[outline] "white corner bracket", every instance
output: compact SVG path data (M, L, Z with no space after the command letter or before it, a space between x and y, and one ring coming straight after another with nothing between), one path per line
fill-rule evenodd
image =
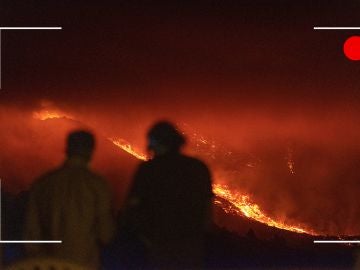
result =
M60 244L63 242L60 240L29 240L31 241L23 240L2 240L2 233L1 235L2 230L1 226L2 222L2 201L1 192L2 188L1 183L1 178L0 181L0 245L3 244L35 244L33 243L40 244Z

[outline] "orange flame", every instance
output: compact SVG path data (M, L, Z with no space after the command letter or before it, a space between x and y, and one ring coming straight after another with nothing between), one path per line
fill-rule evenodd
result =
M299 226L288 225L283 222L275 220L263 213L263 212L258 204L252 202L249 196L240 193L235 190L231 190L228 186L221 184L213 184L213 191L215 195L229 202L232 206L226 206L219 200L215 200L215 204L219 205L226 213L234 213L238 215L243 215L247 217L270 226L298 233L305 233L315 235L317 234L313 231L304 229ZM138 159L146 161L149 158L144 154L136 150L130 143L123 139L119 138L106 138L116 146ZM33 117L36 119L43 120L61 118L67 118L72 119L71 117L58 111L54 111L42 110L42 111L33 113ZM204 144L208 144L208 142L204 139L199 141ZM290 171L293 173L292 166L288 163ZM214 148L215 144L211 147Z
M252 202L249 196L241 194L233 190L230 190L228 186L224 185L217 184L213 184L213 191L215 195L231 203L235 208L229 208L224 205L219 201L215 201L215 203L221 206L226 213L234 212L239 215L244 215L247 217L270 226L298 233L305 233L309 234L316 235L316 233L312 231L304 229L299 226L294 226L285 224L284 222L276 221L264 214L260 208L260 206ZM122 149L128 153L141 160L146 160L148 159L146 155L136 151L134 149L129 143L124 140L120 139L115 140L110 138L109 140L113 142L113 144Z
M110 141L116 146L120 148L126 152L137 158L137 159L144 160L144 161L148 159L146 155L136 151L131 145L131 144L124 140L125 139L117 138L108 138L109 142Z
M218 199L215 203L221 206L226 213L232 213L245 215L247 217L255 220L259 222L264 223L270 226L298 233L305 233L309 234L316 235L316 233L312 231L304 229L299 226L288 225L283 222L277 221L269 217L263 213L259 205L253 203L248 195L241 194L233 190L230 190L228 186L219 184L213 184L213 192L219 197L231 203L231 206L226 206L222 204Z
M51 110L45 110L45 109L38 112L34 112L33 114L33 118L40 120L45 120L54 119L65 118L72 119L72 117L66 114L59 111Z

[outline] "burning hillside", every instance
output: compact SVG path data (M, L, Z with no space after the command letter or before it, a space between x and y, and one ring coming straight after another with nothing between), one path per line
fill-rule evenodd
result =
M240 216L244 219L257 221L267 225L271 228L285 229L293 232L326 235L357 235L360 226L359 209L356 203L357 197L359 168L358 164L360 151L353 140L348 140L347 144L323 140L319 141L317 136L310 144L309 136L287 137L283 140L272 140L269 136L276 136L272 133L251 133L244 129L233 133L234 141L225 141L221 134L222 126L216 130L183 117L176 121L189 140L184 152L202 159L210 166L213 176L216 209L221 209L229 219L222 214L214 218L219 223ZM3 128L7 131L0 134L0 145L2 152L0 159L0 171L6 188L15 192L27 189L29 184L40 174L52 167L57 166L63 159L65 137L70 130L81 128L90 129L99 139L99 146L94 158L93 168L105 176L117 194L118 206L120 206L131 180L131 176L138 162L149 158L144 151L144 134L147 127L154 119L140 121L120 115L114 118L110 115L100 116L96 110L82 111L71 107L61 108L45 104L42 109L34 108L27 111L5 108L0 118ZM231 222L226 222L226 227L233 228ZM89 114L96 111L96 116Z
M218 179L214 178L213 191L215 195L231 203L228 205L223 205L220 200L215 200L214 203L220 206L227 213L231 213L244 216L273 227L299 233L316 234L314 231L303 228L299 225L297 226L278 221L268 216L262 211L260 206L252 201L249 194L242 194L235 190L231 189L226 185L219 183ZM129 142L121 138L113 138L109 137L108 140L112 142L113 144L129 154L140 160L148 160L147 156L134 148ZM54 111L44 110L42 111L36 112L32 115L35 119L44 120L60 118L74 119L72 117L59 111ZM201 144L204 145L210 145L211 151L204 152L206 155L211 157L216 160L216 154L217 147L215 142L210 142L203 137L194 133L192 138L195 142L196 148L199 148ZM291 166L289 166L290 172L293 172ZM251 163L247 165L251 167ZM229 205L232 206L230 209Z

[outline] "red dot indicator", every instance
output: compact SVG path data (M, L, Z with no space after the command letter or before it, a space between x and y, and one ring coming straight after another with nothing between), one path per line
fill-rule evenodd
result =
M352 36L345 41L343 48L345 56L351 60L355 61L359 61L360 59L360 36Z

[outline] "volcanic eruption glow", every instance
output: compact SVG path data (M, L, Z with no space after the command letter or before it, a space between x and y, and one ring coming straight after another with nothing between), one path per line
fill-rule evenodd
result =
M316 235L315 231L305 229L300 226L296 226L285 224L285 222L277 221L267 215L261 210L260 206L252 201L249 195L241 193L232 189L227 185L217 183L219 179L214 179L213 190L214 194L218 197L230 203L227 205L223 204L220 200L215 199L214 203L222 208L224 212L247 217L270 226L298 233L304 233ZM144 154L137 150L127 141L121 138L108 137L107 139L116 146L134 157L140 160L146 161L149 158ZM34 119L43 120L62 118L75 119L60 111L42 110L33 114ZM208 140L200 136L197 142L197 148L201 144L209 144ZM291 173L294 173L293 168L293 162L290 154L288 163ZM216 147L214 141L210 144L212 151Z

